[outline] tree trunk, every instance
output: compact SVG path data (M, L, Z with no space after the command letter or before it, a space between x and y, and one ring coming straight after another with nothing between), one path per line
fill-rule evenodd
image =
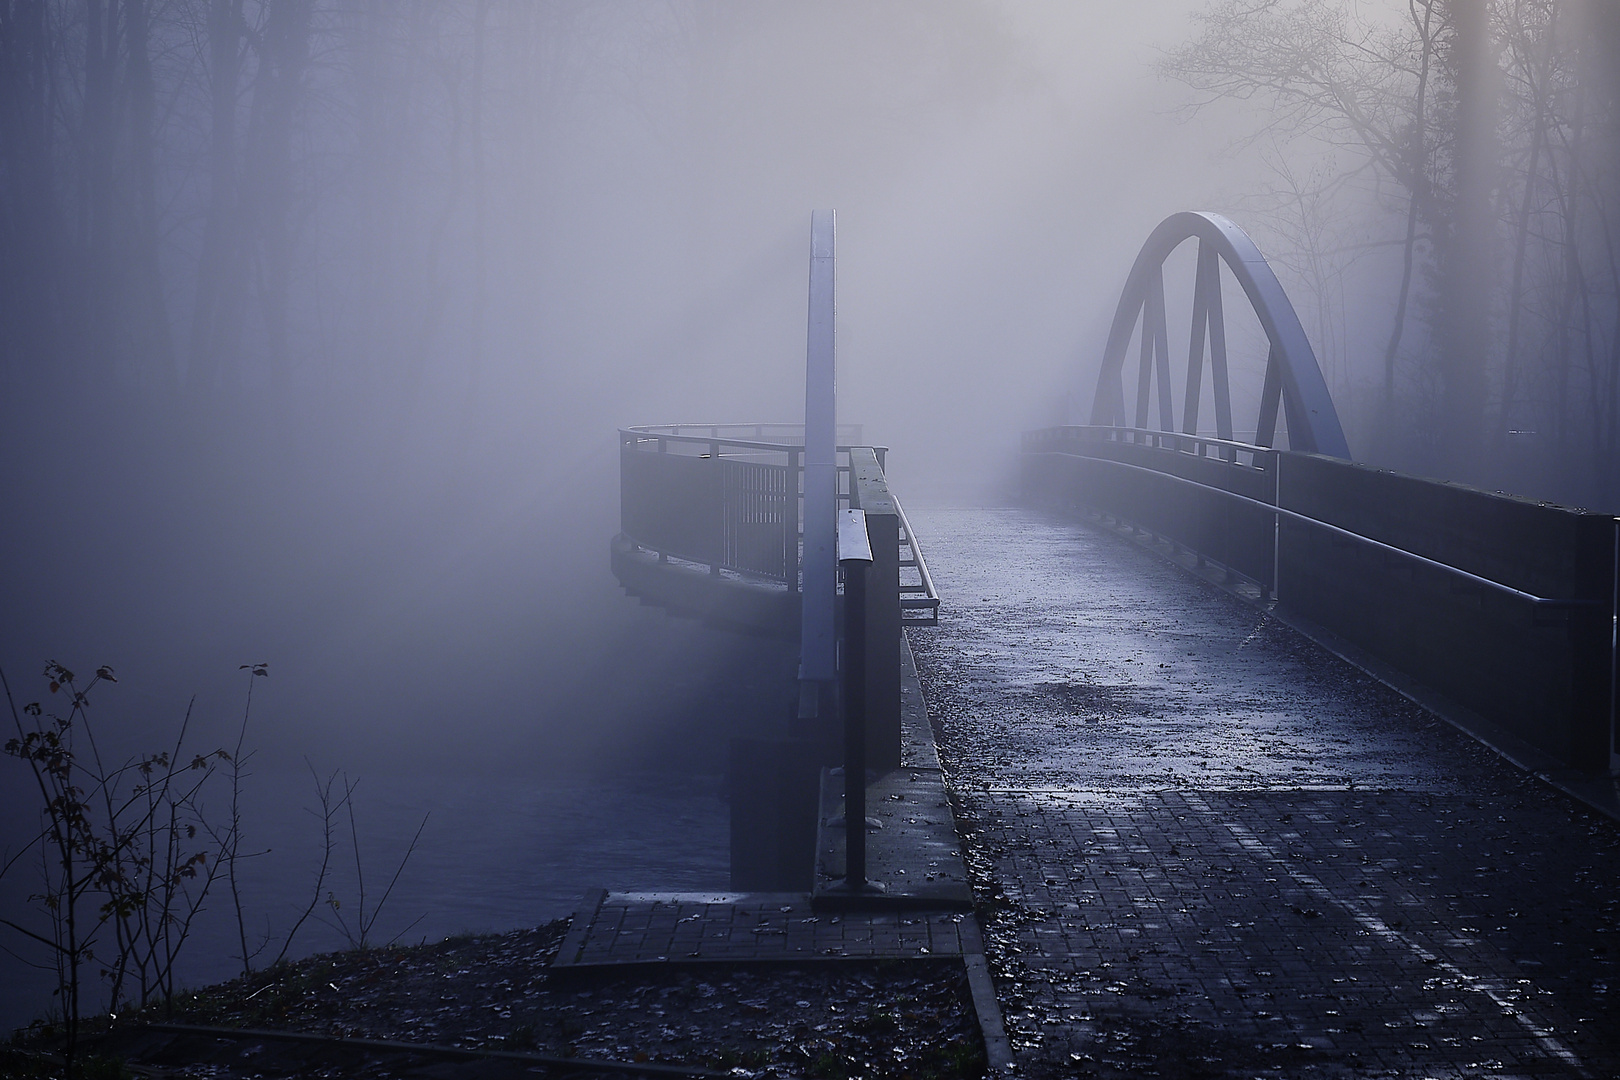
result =
M126 0L127 76L129 85L131 166L132 181L135 186L128 269L131 275L133 328L140 361L149 378L162 388L165 398L172 402L178 388L174 363L174 342L163 285L159 248L161 228L156 189L156 160L155 149L156 97L150 61L150 20L147 0Z
M258 56L258 71L245 153L246 168L242 188L247 220L256 227L259 262L257 281L258 301L266 339L272 395L283 403L290 392L289 303L294 242L292 156L293 131L302 98L302 81L308 58L312 5L310 0L282 0L270 8Z
M1497 75L1490 42L1489 6L1486 0L1449 0L1453 29L1453 73L1457 98L1454 162L1454 210L1443 270L1443 307L1441 349L1443 459L1451 476L1465 478L1475 475L1483 426L1489 344L1490 299L1493 283L1493 194L1497 173L1496 115Z
M56 202L52 109L51 28L46 0L0 0L0 172L5 180L0 192L0 377L12 385L58 372L58 291L61 245L60 213Z
M80 174L78 212L79 261L73 322L80 332L74 346L77 371L101 385L114 373L118 305L116 239L119 218L114 179L114 156L117 144L116 72L118 56L117 11L107 0L85 0L85 24L83 100L78 141Z
M236 299L230 295L239 276L234 271L240 245L236 166L236 115L242 29L241 0L210 0L207 21L210 61L211 110L209 148L209 199L197 269L196 294L189 340L187 382L193 408L205 408L214 395L220 371L229 358L221 355L225 335L220 331Z
M1520 202L1514 224L1515 236L1510 288L1507 295L1508 313L1508 331L1504 358L1501 402L1496 429L1498 452L1503 451L1511 420L1511 414L1517 391L1520 357L1522 315L1526 301L1524 280L1528 245L1541 156L1548 143L1548 128L1553 105L1550 99L1550 61L1556 29L1556 6L1545 30L1543 63L1537 67L1530 48L1526 50L1525 80L1531 91L1531 107L1534 111L1530 152Z
M1385 425L1393 424L1395 361L1404 330L1414 268L1419 213L1420 193L1426 185L1428 166L1425 134L1428 84L1433 50L1432 25L1433 3L1424 6L1424 15L1419 26L1421 54L1420 69L1409 139L1407 170L1408 206L1403 245L1403 267L1392 328L1385 350L1383 381L1383 410Z

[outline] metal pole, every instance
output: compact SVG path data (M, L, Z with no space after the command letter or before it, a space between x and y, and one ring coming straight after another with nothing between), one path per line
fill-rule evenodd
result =
M844 762L846 845L846 887L854 891L866 885L865 819L866 735L866 580L870 562L844 561L846 630L844 648Z
M835 378L835 316L834 211L813 212L810 263L805 406L803 591L801 610L800 680L822 683L835 679L834 609L836 588L834 551L837 502Z
M719 442L710 442L708 457L715 470L716 484L720 492L721 524L721 538L720 549L716 554L716 561L710 565L710 575L720 577L722 564L726 556L726 546L725 539L727 527L738 510L735 506L730 505L726 497L724 475L721 469L721 451ZM712 427L711 435L715 433Z
M1269 591L1271 596L1261 599L1277 599L1280 585L1280 530L1281 514L1276 512L1273 516L1273 573ZM1274 506L1281 510L1281 494L1280 473L1281 451L1274 451L1273 456Z
M1610 732L1609 765L1611 776L1620 775L1620 716L1617 712L1617 685L1620 681L1620 517L1614 520L1613 561L1611 584L1610 643L1610 687L1608 707Z
M866 810L865 797L866 757L866 586L872 555L863 510L843 510L838 521L838 555L844 574L844 636L843 661L844 767L846 854L845 891L858 892L869 888L866 873Z

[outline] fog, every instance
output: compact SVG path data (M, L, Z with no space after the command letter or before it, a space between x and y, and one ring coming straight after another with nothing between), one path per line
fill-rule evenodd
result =
M465 876L510 862L510 894L564 896L607 880L546 880L524 857L549 831L556 851L589 847L588 800L644 793L638 772L700 777L713 804L728 736L778 725L792 702L792 646L692 624L626 597L609 572L608 543L618 528L618 427L643 424L796 421L802 417L810 211L837 210L839 417L886 446L893 490L911 506L997 503L1012 498L1020 430L1086 419L1108 326L1133 257L1156 223L1182 209L1218 210L1250 230L1295 301L1359 459L1541 496L1620 506L1620 374L1613 265L1602 260L1620 168L1611 57L1569 29L1602 10L1579 0L1516 7L1496 55L1502 72L1542 71L1550 82L1503 77L1497 141L1474 140L1495 188L1462 167L1455 93L1409 109L1426 54L1445 75L1450 37L1413 47L1410 5L1312 0L1257 6L1200 0L1128 5L1080 1L484 0L411 5L355 0L128 0L0 5L0 657L17 703L51 703L44 665L117 672L93 693L91 715L110 758L158 749L189 711L191 747L233 746L253 681L248 738L267 830L296 819L289 770L378 777L368 818L397 851L423 805L450 808L417 893L444 900L434 933L550 912L470 901ZM1366 109L1355 123L1257 65L1276 41L1328 50ZM1240 438L1252 424L1266 348L1257 324L1228 282L1226 306ZM716 807L672 814L632 857L669 871L682 832L718 828ZM1171 355L1181 368L1192 278L1190 245L1170 260ZM9 853L32 818L16 809L23 765L4 760ZM1468 262L1456 222L1483 221L1497 248ZM469 839L487 805L525 808L523 822ZM1405 251L1412 257L1409 315L1396 320ZM724 843L706 834L691 858L711 870Z
M194 693L201 741L224 741L239 718L245 663L268 662L250 740L270 760L564 771L639 759L638 735L705 712L706 670L731 669L754 643L712 636L623 597L607 570L606 542L616 530L616 427L643 423L793 420L800 416L809 210L838 209L840 416L891 448L896 490L915 502L1005 498L1018 430L1069 416L1137 245L1164 214L1239 190L1247 166L1229 153L1230 136L1176 112L1188 93L1156 75L1158 52L1186 32L1186 5L986 4L444 5L413 13L315 5L288 152L284 309L265 301L268 241L249 253L236 331L223 346L193 349L210 216L206 62L183 4L153 25L164 114L155 161L164 334L137 334L130 288L107 290L122 322L103 338L58 327L50 356L13 346L7 358L3 471L7 510L1 658L20 700L39 698L43 663L114 667L120 684L97 689L97 715L124 732L168 730ZM238 124L255 123L254 96L269 92L244 72ZM257 166L244 150L242 199Z

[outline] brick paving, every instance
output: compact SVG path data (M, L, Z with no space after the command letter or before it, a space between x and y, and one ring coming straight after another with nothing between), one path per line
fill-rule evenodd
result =
M597 893L592 895L576 915L553 968L701 962L738 963L900 959L938 959L960 963L966 945L975 945L977 928L971 915L947 911L827 912L814 910L807 894L753 894Z
M938 629L912 634L984 924L985 947L1021 1071L1027 1076L1322 1077L1620 1077L1620 831L1243 602L1108 534L1029 511L916 512L913 517L947 602Z

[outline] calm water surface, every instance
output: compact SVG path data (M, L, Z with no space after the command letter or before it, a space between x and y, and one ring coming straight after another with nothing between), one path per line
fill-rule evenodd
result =
M342 816L333 865L319 898L337 900L337 910L322 902L294 942L294 956L343 947L347 940L336 918L341 913L354 931L363 876L369 917L426 814L427 825L369 935L374 942L435 940L461 932L529 927L570 913L589 889L707 890L726 887L728 875L728 814L721 776L658 772L540 782L514 777L368 774L359 779L355 799L360 858L358 875L347 815ZM269 851L245 862L241 875L251 946L268 931L276 938L260 962L273 958L286 931L310 901L323 846L313 781L309 773L260 771L249 780L244 813L246 851ZM194 987L239 974L237 925L222 881L216 884L181 963L183 982ZM23 963L33 955L0 953L0 1031L25 1023L49 1006L53 976ZM0 886L0 904L9 915L25 905L38 873L16 870ZM0 795L10 835L30 812L22 793L13 789ZM14 934L0 944L17 947Z

